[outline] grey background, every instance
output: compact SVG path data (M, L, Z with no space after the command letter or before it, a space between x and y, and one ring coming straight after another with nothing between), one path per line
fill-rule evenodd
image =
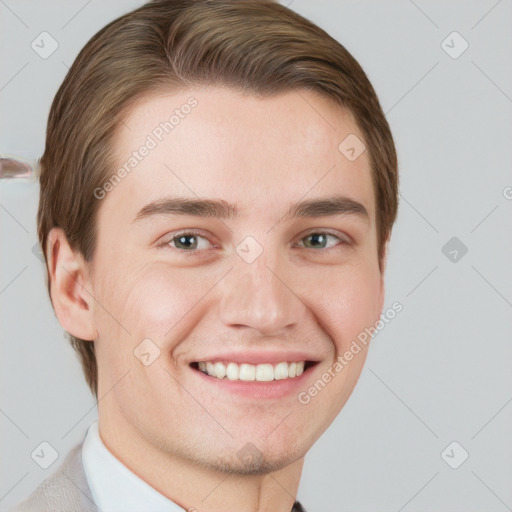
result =
M289 6L319 24L340 41L360 61L376 89L397 141L401 176L401 203L388 262L386 308L397 300L405 309L375 337L367 363L354 393L339 417L307 455L299 495L308 512L361 511L512 511L512 340L512 187L512 72L512 1L321 1L293 0ZM87 427L96 417L95 403L85 384L78 361L65 339L47 298L42 262L32 253L36 238L35 219L38 197L37 183L0 180L1 263L0 268L1 388L0 425L1 429L0 510L5 510L24 497L56 468L71 447L82 440ZM43 152L45 127L51 100L79 49L107 22L139 5L141 1L0 0L0 152L33 159ZM39 467L29 454L45 440L60 454L56 462L46 470ZM31 42L43 31L48 31L60 46L45 60L31 49ZM453 236L468 249L453 262L453 247L441 250ZM445 52L460 52L463 41L448 35L457 30L470 47L456 59ZM470 457L456 470L446 464L458 462L463 449ZM460 444L444 458L440 455L453 440Z

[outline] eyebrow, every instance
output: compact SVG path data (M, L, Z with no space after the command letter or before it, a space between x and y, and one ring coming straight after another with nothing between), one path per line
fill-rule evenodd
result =
M137 214L133 222L155 215L185 215L203 217L211 217L225 219L232 219L238 215L239 211L237 206L224 200L210 199L199 199L180 197L169 197L156 200L144 206ZM353 215L369 223L369 214L364 205L346 196L340 195L305 200L292 204L283 219L302 218L311 218L336 215Z

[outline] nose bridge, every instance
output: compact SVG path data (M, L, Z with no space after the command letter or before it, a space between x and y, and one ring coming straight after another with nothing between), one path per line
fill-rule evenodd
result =
M252 263L238 255L234 255L234 263L232 271L226 277L227 281L224 285L220 308L221 319L225 325L247 326L257 330L266 335L274 335L298 322L304 314L305 306L288 282L290 274L287 270L285 257L276 253L276 249L271 250L268 246Z

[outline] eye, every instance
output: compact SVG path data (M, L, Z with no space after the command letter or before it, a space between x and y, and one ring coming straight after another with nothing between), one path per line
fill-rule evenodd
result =
M308 241L302 245L309 249L330 249L340 244L348 244L349 242L340 238L337 236L330 233L324 232L314 232L307 235L301 239L301 242ZM334 243L329 244L329 239L334 241Z
M186 232L178 233L169 238L165 241L164 245L169 246L173 249L189 252L195 252L203 250L208 249L210 242L204 237L193 231L188 231Z

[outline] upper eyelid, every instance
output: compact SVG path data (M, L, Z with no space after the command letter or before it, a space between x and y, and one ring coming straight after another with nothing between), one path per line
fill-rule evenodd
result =
M339 239L340 240L348 243L348 242L352 241L352 237L351 237L347 234L340 234L331 232L329 229L325 228L326 229L313 229L308 231L304 234L302 234L300 238L301 240L307 236L313 234L324 234L333 236ZM346 238L347 240L344 239Z
M168 245L175 239L181 236L189 235L196 236L203 238L209 241L209 243L214 244L210 239L210 238L201 232L195 231L193 228L188 230L183 230L173 234L162 237L163 240L162 245ZM193 252L192 250L188 252ZM194 251L197 252L199 251Z

